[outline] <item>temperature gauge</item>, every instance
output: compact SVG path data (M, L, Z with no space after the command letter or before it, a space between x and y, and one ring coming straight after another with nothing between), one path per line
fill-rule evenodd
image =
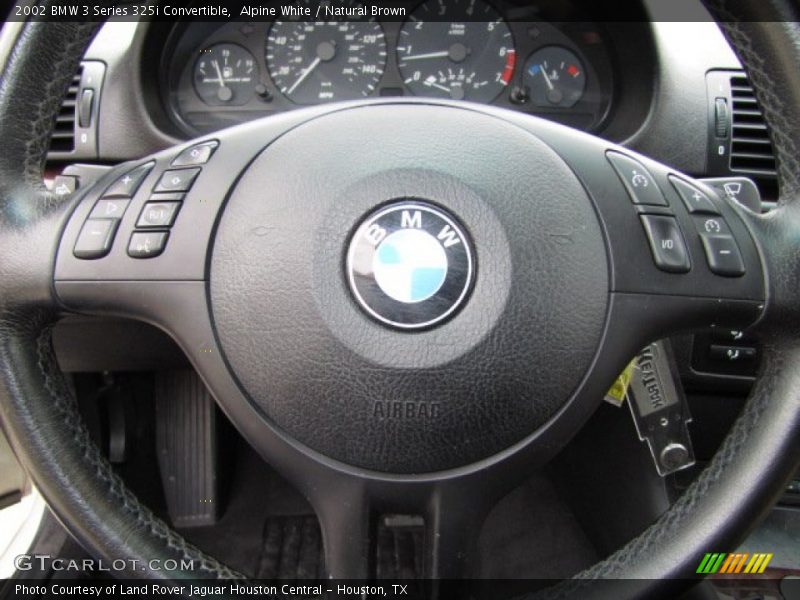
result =
M574 106L583 96L586 85L586 76L584 68L579 58L574 52L559 46L548 46L538 50L531 55L525 66L523 79L524 85L529 88L531 100L536 106L545 107L561 107L566 108Z

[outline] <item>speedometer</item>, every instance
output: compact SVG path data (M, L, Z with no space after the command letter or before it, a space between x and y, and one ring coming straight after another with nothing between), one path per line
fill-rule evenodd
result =
M266 55L270 75L276 86L288 99L300 104L313 104L364 97L374 91L385 69L387 50L383 31L379 23L363 21L309 22L276 21L269 32Z
M516 53L511 32L507 24L495 9L481 0L430 0L417 8L402 28L397 50L400 71L406 86L416 95L445 97L459 100L463 99L481 102L492 102L512 80L516 63Z

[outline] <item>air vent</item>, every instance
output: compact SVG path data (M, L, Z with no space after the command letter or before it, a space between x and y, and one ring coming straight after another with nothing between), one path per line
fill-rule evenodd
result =
M732 132L730 158L730 170L762 177L776 177L776 163L767 126L754 94L753 89L746 76L737 74L730 77L732 112Z
M83 68L82 65L71 81L67 94L62 103L51 139L50 152L72 152L75 147L75 130L77 114L76 106Z

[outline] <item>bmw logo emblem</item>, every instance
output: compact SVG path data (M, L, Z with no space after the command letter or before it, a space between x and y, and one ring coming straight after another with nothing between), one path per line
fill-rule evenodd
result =
M439 323L453 315L465 300L472 284L475 268L470 241L454 218L431 204L415 201L400 201L384 207L370 216L358 227L351 241L347 259L347 274L352 291L359 305L371 316L384 324L407 330L426 328Z

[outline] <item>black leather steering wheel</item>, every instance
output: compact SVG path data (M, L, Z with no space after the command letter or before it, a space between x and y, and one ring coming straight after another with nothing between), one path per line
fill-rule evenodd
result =
M779 496L800 462L800 251L800 5L788 0L706 2L744 64L772 130L781 191L778 209L762 216L722 200L713 191L662 165L600 139L534 118L487 107L438 101L382 100L312 108L241 126L117 167L95 185L64 202L45 191L41 176L50 134L64 92L96 28L90 23L26 23L17 40L0 80L0 407L13 446L49 505L85 547L100 558L194 559L194 578L233 578L239 575L191 545L137 501L91 440L52 353L51 326L67 311L138 318L162 327L178 341L232 421L253 446L307 496L320 516L328 573L336 578L366 577L373 515L393 511L421 514L426 520L426 577L459 577L468 567L474 541L470 535L494 501L558 451L590 416L614 377L644 343L680 330L713 326L752 327L764 345L764 365L749 401L717 455L686 493L651 527L616 553L551 592L554 597L591 597L597 579L625 579L624 597L672 597L709 549L733 548ZM454 265L445 225L474 258L468 273L449 272L434 304L386 301L353 246L430 217L439 218L431 232ZM159 238L132 239L141 208L152 197L182 204L161 252L151 250ZM97 201L127 176L143 175L126 200L126 214L97 235L87 228ZM701 224L714 218L742 265L709 264ZM167 173L181 152L212 138L219 146L195 172ZM707 197L709 204L697 212L680 197L675 177ZM660 267L653 259L644 224L659 241L672 241ZM82 236L106 236L107 247L88 249ZM507 173L504 158L511 155L529 169ZM174 573L131 570L123 576L175 577Z

